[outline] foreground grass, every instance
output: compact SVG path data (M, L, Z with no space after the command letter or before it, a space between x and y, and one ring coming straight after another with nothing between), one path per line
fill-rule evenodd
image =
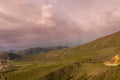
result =
M17 64L13 63L14 64L16 65L14 66L19 66L19 68L15 69L17 70L6 72L4 73L7 80L34 80L44 75L48 74L48 73L56 70L62 67L61 65L55 64L45 64L41 63L43 64L39 63L15 63Z

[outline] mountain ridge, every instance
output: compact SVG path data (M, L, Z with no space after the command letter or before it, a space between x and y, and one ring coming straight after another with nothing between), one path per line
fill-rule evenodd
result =
M31 54L42 53L56 50L59 50L64 49L69 47L63 46L57 46L55 47L42 47L44 48L40 47L37 47L31 48L20 50L14 51L13 53L21 55L27 55Z

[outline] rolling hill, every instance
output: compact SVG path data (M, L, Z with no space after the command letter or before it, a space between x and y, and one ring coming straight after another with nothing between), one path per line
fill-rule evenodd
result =
M42 53L27 55L23 56L19 58L17 58L17 60L11 63L6 64L6 68L2 70L1 71L1 79L8 80L115 80L120 79L120 70L119 72L120 66L112 67L105 66L103 63L108 60L112 58L114 55L119 54L120 54L120 31L110 35L100 38L96 40L83 45L72 48L67 48L65 49L45 52L41 54Z

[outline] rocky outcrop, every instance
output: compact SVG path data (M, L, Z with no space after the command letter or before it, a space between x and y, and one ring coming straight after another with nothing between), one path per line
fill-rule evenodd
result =
M120 55L116 55L110 60L112 61L108 61L104 63L106 66L118 66L120 63Z

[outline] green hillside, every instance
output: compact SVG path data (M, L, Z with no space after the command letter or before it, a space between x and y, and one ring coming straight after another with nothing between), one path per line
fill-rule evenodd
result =
M119 73L120 66L114 67L109 67L104 65L103 62L104 62L110 59L115 55L120 53L120 32L119 32L112 34L96 40L86 44L76 47L73 48L60 50L52 51L44 53L27 55L19 58L13 62L7 63L1 72L1 79L0 80L115 80L120 79L120 71Z

